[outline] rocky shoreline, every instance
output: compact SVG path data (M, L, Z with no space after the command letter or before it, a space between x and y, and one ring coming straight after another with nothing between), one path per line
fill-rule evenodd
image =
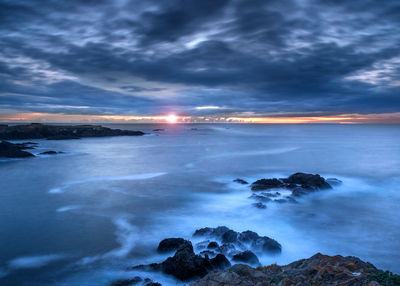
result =
M11 126L7 125L0 125L0 140L14 140L37 139L57 140L78 139L86 137L98 137L121 136L141 136L145 134L144 132L108 128L98 125L49 125L37 123L30 123L32 124L20 125L15 125Z
M283 250L281 244L272 238L260 235L250 230L238 232L224 226L214 228L208 227L197 229L192 236L194 242L181 238L166 238L160 242L157 249L158 253L169 253L174 254L160 263L154 263L129 267L129 271L135 270L149 272L159 272L172 276L176 279L193 286L248 286L253 285L264 286L283 286L296 285L301 286L316 285L329 286L327 285L358 286L364 285L371 286L389 286L400 285L400 276L387 271L380 270L370 263L363 261L356 257L330 256L318 253L307 259L303 259L281 266L274 264L267 266L261 266L258 255L279 255ZM266 202L277 200L277 202L296 202L295 198L314 192L322 190L329 190L342 182L334 178L326 179L317 174L295 173L286 178L260 179L251 184L241 178L233 181L239 184L249 185L253 195L249 198L256 199L263 207ZM162 285L147 278L137 276L133 278L115 281L111 286L144 285Z

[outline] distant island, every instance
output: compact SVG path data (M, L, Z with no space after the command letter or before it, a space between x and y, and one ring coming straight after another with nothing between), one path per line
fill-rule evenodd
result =
M35 157L32 153L26 151L26 149L34 149L37 143L32 142L16 143L12 143L3 140L16 140L36 139L59 140L63 140L78 139L86 137L98 137L121 136L141 136L146 133L139 131L133 131L109 128L98 125L48 125L37 123L30 123L32 124L20 125L13 125L9 126L4 124L0 125L0 140L4 141L0 141L0 157L13 158L18 158ZM51 155L61 153L54 151L41 152L41 155Z
M146 134L143 132L108 128L98 125L51 125L36 123L30 123L32 124L20 125L0 125L0 140L8 140L41 139L54 140L77 139L85 137L97 137L120 136L140 136Z

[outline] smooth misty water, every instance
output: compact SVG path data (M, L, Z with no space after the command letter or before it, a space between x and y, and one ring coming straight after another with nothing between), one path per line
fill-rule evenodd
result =
M155 250L159 241L166 237L189 237L199 227L225 225L237 231L252 230L276 239L283 245L282 255L259 257L263 264L275 263L283 264L321 252L328 254L355 255L382 268L400 272L400 125L164 125L165 131L156 136L99 138L65 141L33 140L40 143L36 153L47 150L63 151L67 154L20 160L4 160L0 162L0 277L0 285L106 285L118 278L134 276L138 273L124 271L128 265L161 261L166 257L158 255ZM341 179L344 183L333 190L321 192L305 197L297 204L269 204L265 211L252 207L249 188L231 182L238 177L251 181L262 177L285 176L298 171L315 173ZM166 285L178 283L174 279L152 273L142 274ZM120 128L148 131L161 126L150 125L124 125Z

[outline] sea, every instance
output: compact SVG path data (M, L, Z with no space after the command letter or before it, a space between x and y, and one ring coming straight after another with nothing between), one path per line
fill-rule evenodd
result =
M250 230L277 240L283 247L280 255L258 255L263 266L275 263L283 265L319 253L331 255L356 256L382 269L400 273L400 125L369 125L311 124L307 125L261 124L107 124L103 126L147 132L145 136L126 136L53 141L43 140L24 140L39 143L38 147L31 151L36 154L51 150L64 152L56 155L39 155L31 159L0 159L0 285L29 285L86 286L109 285L116 280L140 276L167 285L184 285L172 277L156 272L141 272L129 268L136 265L164 261L169 254L158 254L156 250L159 242L166 237L181 237L194 241L192 235L196 228L226 226L236 231ZM250 186L232 182L238 177L251 183L262 178L279 178L286 177L297 172L319 174L326 178L337 178L343 182L332 189L309 194L292 203L268 202L265 209L254 208Z

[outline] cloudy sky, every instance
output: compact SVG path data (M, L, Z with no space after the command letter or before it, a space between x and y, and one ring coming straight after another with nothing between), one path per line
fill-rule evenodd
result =
M249 118L349 118L354 122L366 117L368 121L400 121L400 1L340 0L266 0L132 1L70 0L66 1L44 0L0 0L0 120L5 121L28 120L47 121L91 120L98 121L151 120L156 116L175 114L185 120L237 120Z

